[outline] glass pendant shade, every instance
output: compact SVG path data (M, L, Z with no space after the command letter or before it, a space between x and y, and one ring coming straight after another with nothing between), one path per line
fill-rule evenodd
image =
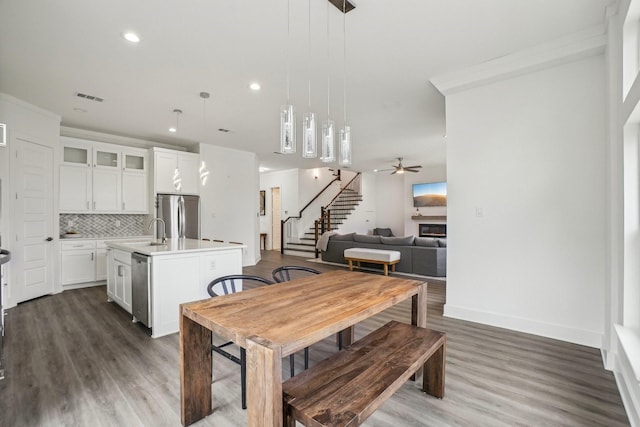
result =
M339 164L342 166L351 166L351 141L350 126L346 125L340 130L339 141Z
M296 151L295 106L288 104L290 105L283 105L280 110L280 128L281 132L280 141L280 153L287 154L295 153Z
M335 143L334 139L335 137L334 122L330 119L328 119L322 123L322 152L321 161L326 163L335 162Z
M302 143L303 148L302 155L305 158L313 158L317 157L317 129L316 125L315 114L311 112L308 112L303 115L303 129L302 134L303 138Z

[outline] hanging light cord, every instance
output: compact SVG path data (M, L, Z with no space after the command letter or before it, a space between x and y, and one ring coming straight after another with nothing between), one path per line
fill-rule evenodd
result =
M308 3L308 72L309 76L308 87L308 104L309 112L311 112L311 0L309 0Z
M287 104L290 104L290 60L289 56L290 46L290 11L291 7L290 6L291 0L287 0L287 46L286 50L287 62L286 83L287 99Z
M343 0L343 61L343 88L344 94L343 92L344 114L344 122L345 128L347 123L347 111L346 107L347 103L347 93L346 62L346 57L347 59L346 50L346 0Z
M329 66L330 56L330 35L329 12L329 2L327 1L326 13L327 15L327 117L330 118L330 70Z

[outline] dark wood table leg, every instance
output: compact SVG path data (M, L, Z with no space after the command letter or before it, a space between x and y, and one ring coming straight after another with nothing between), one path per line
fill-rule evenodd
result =
M351 345L355 341L354 326L350 326L352 327L347 328L336 334L336 344L339 350L345 347Z
M211 383L212 379L211 338L211 331L182 315L182 309L180 309L180 339L179 356L180 378L181 410L181 421L184 426L188 426L212 413L212 406Z
M423 384L422 390L427 393L438 398L443 398L445 389L445 371L446 349L446 339L444 339L442 346L424 363Z

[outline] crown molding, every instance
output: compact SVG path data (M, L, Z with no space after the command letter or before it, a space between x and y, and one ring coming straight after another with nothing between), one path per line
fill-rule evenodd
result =
M64 126L60 126L60 136L84 139L88 139L93 141L123 145L141 148L146 148L157 147L175 150L186 151L185 147L181 146L134 138L115 135L82 129L75 128Z
M503 80L591 56L602 54L605 50L607 39L603 24L584 31L544 44L527 49L460 70L434 77L430 81L443 95L447 95Z
M27 102L5 93L0 92L0 100L20 107L35 113L56 121L59 123L61 122L61 116L60 116L49 111L36 106Z

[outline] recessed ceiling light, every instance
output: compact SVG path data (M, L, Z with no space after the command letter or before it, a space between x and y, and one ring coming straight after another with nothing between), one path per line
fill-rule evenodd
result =
M264 172L270 170L269 168L265 167L261 167L263 166L259 167L259 172Z
M170 129L169 127L169 132L175 133L176 131L177 133L177 129L173 127L171 127Z
M251 83L249 87L250 87L251 90L255 91L259 91L261 89L261 85L259 83L255 82L253 83Z
M73 108L74 111L81 113L86 113L87 111L86 109L80 108Z
M126 32L121 35L127 40L133 43L137 43L140 42L140 39L138 35L132 32Z

